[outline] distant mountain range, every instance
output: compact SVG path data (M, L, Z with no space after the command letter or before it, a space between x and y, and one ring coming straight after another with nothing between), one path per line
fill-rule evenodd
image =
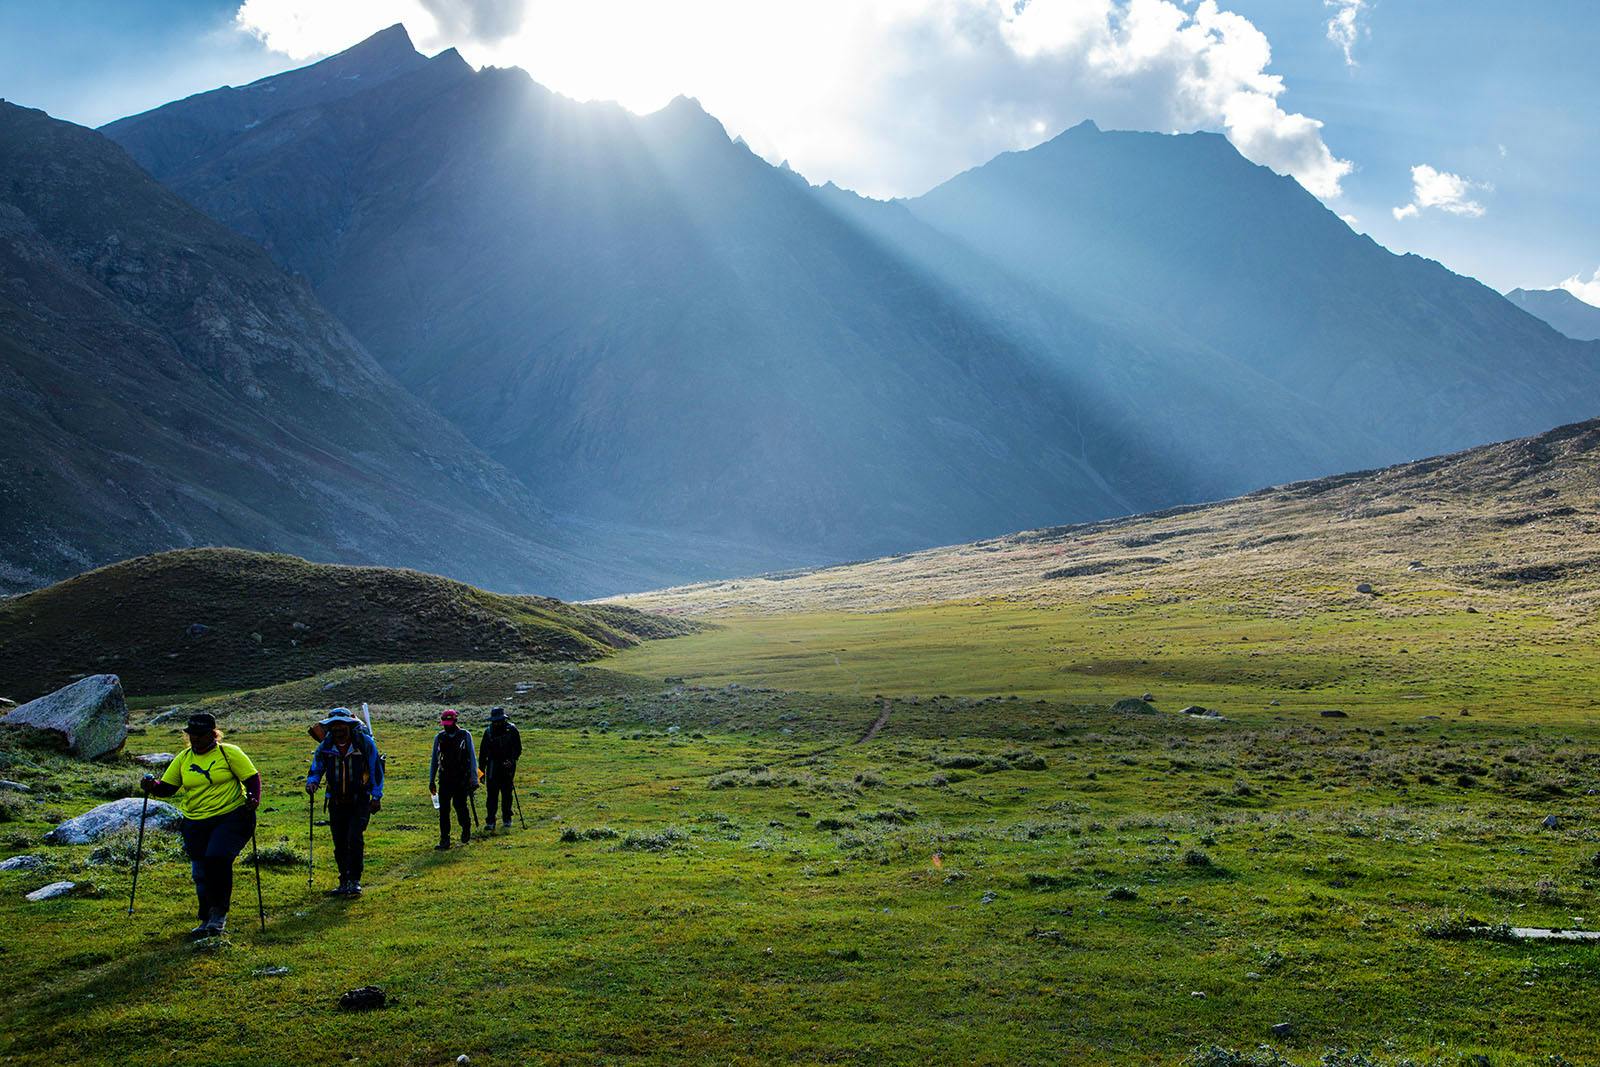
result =
M1294 182L1244 161L1221 136L1105 133L1086 123L1029 152L1007 154L912 201L872 201L765 163L687 98L647 117L553 95L518 70L472 69L454 51L423 57L398 25L324 62L245 86L199 94L103 129L160 182L298 274L350 335L348 360L371 355L412 397L373 369L370 402L403 423L327 446L327 454L406 466L419 438L461 449L455 462L426 463L434 479L469 468L496 504L464 497L475 526L550 560L597 561L588 586L730 573L890 553L1051 523L1088 520L1229 495L1258 485L1390 462L1526 433L1600 413L1600 346L1567 339L1479 283L1359 237ZM421 514L410 537L433 536L438 570L482 583L523 590L542 573L515 560L488 574L482 553ZM380 541L332 545L245 519L208 537L336 559L406 562ZM328 434L328 412L293 404L307 434ZM86 563L105 560L109 545L82 550ZM439 427L437 412L477 448Z
M1564 289L1532 290L1517 288L1505 294L1508 300L1524 310L1542 319L1565 336L1580 340L1600 340L1600 308L1586 302Z

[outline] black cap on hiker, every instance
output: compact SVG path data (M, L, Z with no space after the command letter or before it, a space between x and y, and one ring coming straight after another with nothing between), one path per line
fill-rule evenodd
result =
M489 718L492 720L501 720L506 717L505 708L498 706L491 709Z
M201 712L192 714L183 728L183 733L209 735L216 729L217 723L215 717L208 713Z

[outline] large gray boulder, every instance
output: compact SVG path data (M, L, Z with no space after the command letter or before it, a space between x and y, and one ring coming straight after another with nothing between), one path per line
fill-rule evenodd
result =
M79 845L91 843L113 832L138 827L143 798L128 797L102 804L81 815L63 822L47 833L44 839L46 843L58 845ZM176 808L164 802L151 800L145 825L147 830L173 828L180 816Z
M119 751L126 739L128 712L120 680L116 675L102 674L85 678L53 693L24 704L0 718L0 725L38 731L49 735L69 753L88 760Z

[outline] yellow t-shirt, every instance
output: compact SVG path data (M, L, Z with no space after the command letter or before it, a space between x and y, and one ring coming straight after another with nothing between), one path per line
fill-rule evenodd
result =
M203 820L231 812L245 803L246 797L242 781L255 775L258 770L239 747L225 743L220 743L201 756L186 748L176 756L163 773L161 781L180 787L175 799L181 812L190 819Z

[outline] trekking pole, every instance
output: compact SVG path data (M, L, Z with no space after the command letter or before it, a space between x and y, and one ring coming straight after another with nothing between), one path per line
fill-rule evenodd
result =
M256 829L252 828L252 852L255 869L258 897L258 908L261 930L265 933L265 926L264 903L258 852L256 840Z
M471 803L471 807L473 827L477 828L479 824L479 820L476 802L476 789L469 791L469 799Z
M312 794L308 792L308 877L307 886L310 891L313 887L314 851L315 828L314 823L314 799Z
M133 869L133 875L127 915L131 917L133 913L137 882L142 856L142 846L144 835L149 798L149 793L145 792L141 809L141 813L137 838L135 863Z
M522 829L526 830L526 825L522 810L520 803L520 796L516 789L513 781L510 787L515 806Z

